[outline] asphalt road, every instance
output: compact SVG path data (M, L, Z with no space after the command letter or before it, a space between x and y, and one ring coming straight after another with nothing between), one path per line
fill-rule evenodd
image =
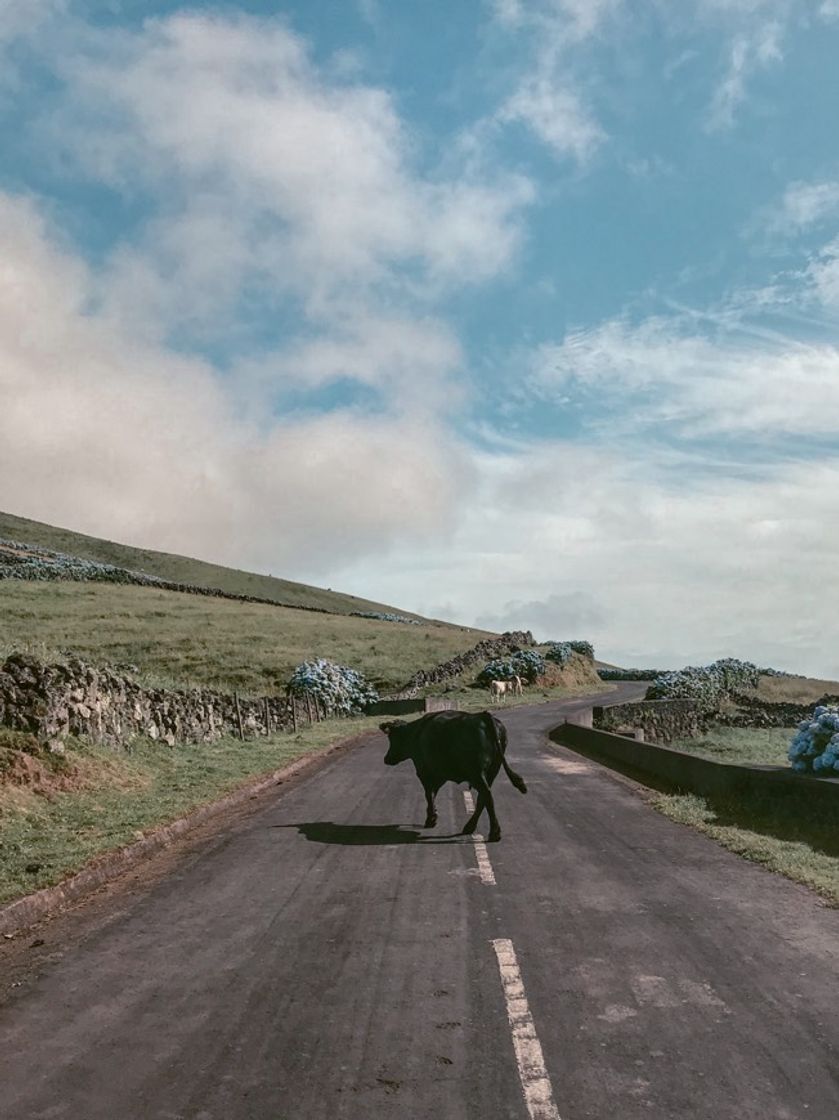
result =
M530 786L524 797L500 775L494 790L504 840L486 847L454 834L466 818L462 788L447 785L438 798L440 821L433 833L422 832L423 792L409 764L385 769L383 736L335 760L173 860L166 875L112 900L108 918L57 920L38 931L37 964L19 978L0 1009L0 1117L11 1120L465 1120L697 1118L723 1120L837 1120L839 1112L839 916L807 891L736 857L652 810L630 784L587 760L548 745L543 734L570 705L553 704L503 713L510 733L509 758Z

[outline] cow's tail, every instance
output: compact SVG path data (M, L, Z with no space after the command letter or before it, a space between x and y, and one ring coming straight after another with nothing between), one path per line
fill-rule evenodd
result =
M511 783L522 793L527 793L527 787L523 778L510 767L506 759L507 735L505 727L488 712L484 712L485 722L491 735L495 740L500 753L502 766Z

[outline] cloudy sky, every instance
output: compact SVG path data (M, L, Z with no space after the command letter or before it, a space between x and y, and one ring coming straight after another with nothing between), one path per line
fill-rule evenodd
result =
M437 616L493 628L531 626L540 638L590 638L607 661L672 666L731 654L814 675L839 677L839 0L250 0L218 5L150 0L0 0L0 508L81 531L331 586Z

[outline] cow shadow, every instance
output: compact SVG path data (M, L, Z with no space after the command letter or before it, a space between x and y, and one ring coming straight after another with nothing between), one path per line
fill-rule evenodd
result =
M271 826L275 828L296 828L300 834L310 841L319 843L343 845L366 845L387 846L419 843L423 844L450 843L465 839L458 834L452 835L424 835L415 829L406 828L397 824L365 825L340 824L323 821Z

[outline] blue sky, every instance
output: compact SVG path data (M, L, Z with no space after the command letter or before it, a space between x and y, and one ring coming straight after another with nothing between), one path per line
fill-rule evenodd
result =
M798 0L471 0L458 3L362 0L204 4L0 0L0 505L11 511L102 535L322 583L469 624L533 627L539 637L589 637L608 660L669 666L734 654L794 670L839 677L836 630L839 463L839 112L839 2Z

